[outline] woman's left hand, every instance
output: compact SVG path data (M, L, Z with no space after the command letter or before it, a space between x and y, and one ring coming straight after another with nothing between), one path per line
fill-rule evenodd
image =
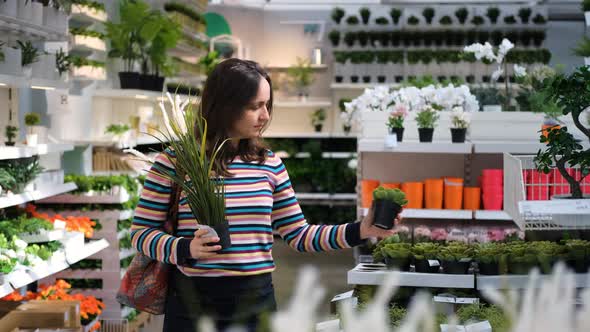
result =
M382 229L377 227L373 225L374 213L373 208L369 208L367 215L363 219L361 223L360 231L360 235L361 239L366 239L372 237L380 239L386 238L391 236L395 234L396 230L393 228L389 230ZM401 222L402 219L401 214L401 210L394 220L394 226Z

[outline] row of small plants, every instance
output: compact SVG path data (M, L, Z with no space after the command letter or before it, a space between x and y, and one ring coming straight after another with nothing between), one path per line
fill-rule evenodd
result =
M125 188L130 195L138 194L139 183L136 178L126 175L96 176L74 175L65 175L65 182L75 182L78 188L72 193L82 193L94 191L95 192L108 192L117 187Z
M472 63L477 61L473 54L466 53L456 50L410 50L408 51L334 51L334 58L337 63L343 64L349 61L353 64L368 64L377 63L384 64L389 63L399 64L403 63L414 64L420 63L429 64L433 62L440 63L458 63L462 61ZM547 49L524 50L512 50L507 53L505 62L519 64L533 64L538 63L547 64L551 59L551 52Z
M546 33L542 30L528 30L507 30L509 31L497 30L490 31L484 30L441 30L421 31L407 30L385 31L350 31L341 33L340 31L336 30L331 31L328 36L333 47L337 47L342 44L348 47L352 47L356 45L363 47L411 47L452 46L461 47L478 42L483 44L488 42L495 46L499 46L504 38L508 39L515 44L526 47L533 46L540 47L546 39Z
M568 266L578 273L587 273L590 265L590 242L583 240L566 240L562 244L546 241L534 241L530 242L516 241L503 243L499 242L494 242L478 244L470 244L455 242L444 244L425 242L410 244L407 238L397 235L379 242L373 252L374 262L385 262L388 267L406 271L410 271L410 265L414 265L415 271L425 273L438 273L441 266L443 272L449 274L467 274L471 268L476 268L472 263L477 263L477 273L488 275L509 274L526 274L534 268L539 268L542 273L550 273L554 264L558 261L565 261Z
M94 37L105 40L105 34L101 32L95 31L87 28L79 27L70 27L69 31L71 35L78 36Z
M459 24L464 25L468 23L478 26L485 24L487 18L487 22L494 25L503 21L504 23L509 25L518 23L525 24L533 23L537 25L544 25L547 21L546 17L539 13L534 16L531 8L527 7L520 8L517 13L519 20L513 15L506 15L500 21L501 9L497 7L491 7L487 8L485 16L479 15L470 15L469 11L466 6L458 8L454 13L454 17L450 15L446 15L442 16L435 22L436 10L431 7L425 7L421 13L421 18L414 15L407 17L407 24L415 26L421 23L430 25L436 22L442 25L446 25ZM398 25L403 14L403 9L395 8L391 8L389 12L389 17L381 16L375 18L371 20L372 13L370 9L366 7L359 8L358 17L354 14L347 15L346 11L339 7L332 9L331 17L334 23L339 25L344 22L350 26L356 26L360 24L367 25L374 22L377 25L387 25L389 24Z

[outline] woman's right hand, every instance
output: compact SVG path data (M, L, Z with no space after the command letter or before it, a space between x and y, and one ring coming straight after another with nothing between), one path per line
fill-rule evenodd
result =
M214 243L219 242L219 237L203 237L209 232L205 229L200 229L194 232L194 237L190 243L190 254L193 259L199 259L212 257L218 254L215 252L222 249L220 245L216 245L210 246L206 244L210 243Z

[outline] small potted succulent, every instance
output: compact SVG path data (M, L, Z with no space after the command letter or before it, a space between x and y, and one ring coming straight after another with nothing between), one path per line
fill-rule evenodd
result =
M396 268L402 271L409 271L411 260L411 245L408 243L392 243L384 245L381 249L382 255L388 268L392 269Z
M557 262L559 260L564 260L567 256L565 247L553 242L547 241L535 241L528 244L537 252L538 261L542 273L549 274L552 272L553 267Z
M24 117L25 124L28 128L26 136L26 141L28 146L36 146L38 143L38 134L34 132L34 126L38 126L41 122L40 114L31 112L26 114L25 115L25 119Z
M479 273L485 275L492 275L505 274L507 271L506 261L507 257L506 255L505 244L496 242L478 244L475 250L475 261L477 261Z
M440 263L437 259L438 252L440 251L440 245L435 243L425 242L417 243L413 246L412 251L414 262L416 272L425 273L438 273L440 269Z
M404 120L408 113L408 108L406 105L399 103L401 104L396 104L388 119L387 126L391 135L395 134L398 143L403 141L404 127Z
M569 268L573 269L575 273L587 273L590 266L590 241L576 239L573 239L565 241L566 255L566 263Z
M418 126L419 136L419 142L432 142L434 129L439 118L438 111L434 107L430 105L426 105L422 110L418 112L415 118Z
M399 23L400 17L401 17L403 13L401 9L396 8L392 8L389 13L391 18L394 25L396 25Z
M384 257L381 250L385 245L389 244L405 242L409 242L407 241L403 241L401 237L400 238L399 233L397 233L378 242L373 249L372 253L373 259L374 262L377 263L384 262Z
M381 186L373 191L374 222L374 226L384 229L392 229L394 220L408 201L404 192L397 188L391 189L387 189Z
M12 140L15 139L18 131L18 129L16 126L8 125L5 128L5 134L6 138L5 145L8 146L14 146L15 144L16 143Z
M534 248L530 247L527 243L520 241L515 241L508 244L507 248L508 254L508 271L510 274L525 275L529 273L532 269L538 266L538 261L537 257L538 253Z
M441 249L437 256L441 263L444 273L451 274L467 274L471 264L471 261L474 255L473 247L467 244L459 242L452 242Z
M321 132L322 130L323 125L326 119L326 110L322 108L315 110L311 115L311 119L312 125L313 125L316 132Z
M451 135L453 143L463 143L465 142L467 130L470 124L471 118L471 114L464 111L463 107L457 106L452 109L451 118Z

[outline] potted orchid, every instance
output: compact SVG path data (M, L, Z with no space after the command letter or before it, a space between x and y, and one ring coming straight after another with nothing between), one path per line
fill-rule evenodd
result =
M388 119L387 126L391 135L395 134L397 138L397 142L402 142L403 138L404 128L404 120L408 113L408 108L405 104L396 104Z
M349 134L352 128L352 124L357 114L358 109L355 103L349 100L342 100L345 101L340 104L340 117L342 121L343 125L343 130L345 134Z
M440 116L436 107L436 105L425 105L417 114L415 118L418 126L419 138L419 142L432 142L434 129L438 120Z
M466 133L471 121L471 114L464 111L463 107L457 106L452 109L451 117L451 121L452 125L451 129L452 143L464 143L466 138Z

